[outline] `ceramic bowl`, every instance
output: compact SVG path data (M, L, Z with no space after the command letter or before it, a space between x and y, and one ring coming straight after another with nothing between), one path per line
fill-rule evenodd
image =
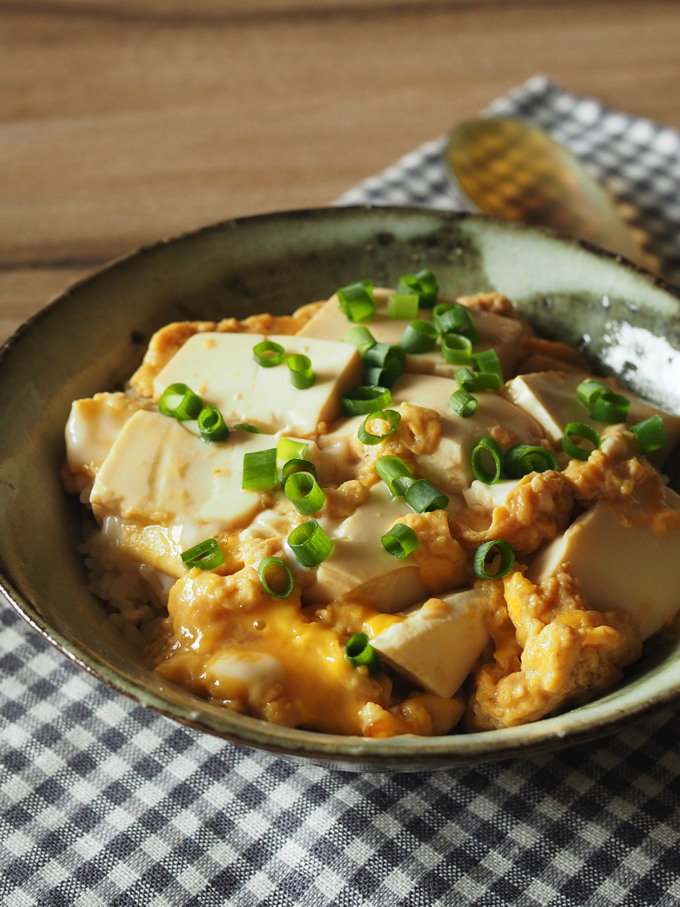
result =
M428 266L436 273L443 293L450 296L494 289L506 294L543 334L580 346L601 372L618 374L629 387L676 413L680 413L680 302L677 293L631 265L605 253L522 226L471 216L421 210L339 208L267 215L219 224L142 250L111 265L68 291L24 325L0 352L0 395L3 431L0 435L0 583L6 596L30 624L65 655L112 687L166 716L223 738L291 757L304 757L351 770L412 770L516 756L602 736L680 697L680 640L631 667L623 683L591 703L557 717L508 730L434 738L399 737L384 740L337 736L279 727L223 710L154 675L111 625L102 602L87 592L85 568L78 552L82 518L77 500L63 493L58 476L64 457L64 427L72 400L122 385L139 363L152 332L170 320L242 317L259 312L285 313L309 301L328 297L337 287L366 276L381 285L393 285L400 274ZM670 466L677 488L677 465Z

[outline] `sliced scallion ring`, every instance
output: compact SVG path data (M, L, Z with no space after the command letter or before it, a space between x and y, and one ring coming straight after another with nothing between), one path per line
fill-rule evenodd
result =
M203 570L213 569L220 566L224 563L224 556L220 547L216 539L211 538L185 551L181 554L181 558L185 565L190 568L197 567Z
M366 633L356 633L347 642L345 648L345 654L350 663L355 667L366 666L370 675L375 676L381 672L381 668L380 663L373 647L370 645L369 638Z
M473 345L479 342L479 334L469 310L465 307L457 303L441 303L435 306L433 313L433 320L438 330L443 334L451 332L466 335Z
M463 367L456 370L455 377L460 389L470 393L472 393L479 390L478 376L474 374L471 370L465 367Z
M351 322L358 323L365 321L375 314L376 308L373 293L373 284L369 281L359 281L341 288L337 290L340 309Z
M318 484L316 477L313 473L305 471L294 471L288 475L284 487L284 492L286 496L293 504L298 512L307 516L314 514L323 508L326 500L325 494Z
M394 410L389 409L387 410L378 410L368 415L360 427L357 434L360 441L365 444L370 445L375 445L381 442L393 434L396 430L401 419L401 415ZM367 425L374 420L380 420L388 423L388 430L382 434L375 434L369 431Z
M245 423L238 423L232 426L232 430L240 430L256 434L264 434L263 430L251 424Z
M264 491L273 488L277 483L277 452L275 447L261 451L255 451L244 454L243 466L242 489Z
M295 459L305 460L309 447L309 442L296 440L288 438L281 438L277 444L277 460L286 462Z
M212 442L217 442L225 440L229 435L229 430L219 409L214 406L210 405L204 407L199 414L198 419L198 426L201 436L205 441Z
M388 296L386 309L388 318L397 319L410 320L417 318L419 303L419 298L417 294L407 294L399 293Z
M284 347L275 342L266 340L256 344L253 348L253 357L256 363L262 367L266 368L270 368L278 366L284 361L285 353Z
M503 464L503 453L499 443L489 436L483 436L473 450L471 457L471 469L476 479L488 485L497 483L501 476ZM492 463L492 469L488 469L485 465L485 460L487 464Z
M565 428L562 440L562 448L571 458L586 461L593 451L581 448L574 443L571 439L572 436L581 438L590 441L593 445L594 449L599 449L601 445L601 438L598 432L590 426L579 422L570 422Z
M403 491L396 489L394 482L401 478L414 481L410 470L404 461L400 457L392 455L387 455L377 459L375 463L375 470L378 475L388 487L392 495L399 496L403 494Z
M476 578L484 580L489 579L498 579L507 575L514 565L515 559L515 555L513 549L506 541L500 539L486 542L479 546L475 552L472 561L472 567L473 573ZM486 562L489 554L494 548L500 557L498 567L495 573L490 573L486 568Z
M380 367L368 367L364 369L362 379L365 386L379 386L387 388L391 388L395 378L394 374Z
M488 349L474 354L472 360L479 382L484 381L483 376L488 375L495 376L495 384L497 381L497 387L488 389L496 389L501 387L504 381L503 377L502 368L496 352L492 349ZM484 385L480 383L480 389Z
M463 418L468 418L475 414L479 405L478 400L466 391L461 388L452 394L448 402L449 408L455 413Z
M317 478L317 471L315 465L309 461L304 459L291 459L283 466L281 474L281 479L284 483L292 473L299 472L310 472Z
M197 419L203 407L203 400L191 390L185 383L175 383L168 386L159 400L159 412L167 416L173 417L180 421L185 421Z
M424 479L418 479L411 483L404 493L404 501L414 512L419 513L429 512L440 509L445 509L449 503L449 498Z
M640 447L641 453L646 454L661 448L667 444L667 437L664 423L661 417L657 413L649 418L630 427L630 431L634 434Z
M306 567L315 567L324 561L330 554L333 548L333 543L328 537L317 521L312 519L306 521L295 528L289 535L287 540L290 547L299 563Z
M375 343L365 351L362 357L365 369L372 368L380 368L384 370L395 380L400 377L404 370L406 361L406 355L404 350L400 346L381 343Z
M504 468L507 475L513 479L520 478L533 472L544 472L548 470L560 471L559 463L553 452L539 446L520 444L512 447L505 453L504 462Z
M419 301L419 305L425 308L432 308L436 303L439 291L437 281L433 273L428 269L423 269L416 274L412 275L404 275L398 280L397 292L401 294L414 294L418 295Z
M354 345L362 356L368 348L374 345L376 341L369 329L362 325L358 325L346 332L343 337L343 341Z
M603 383L594 379L586 379L578 385L576 391L579 401L583 404L590 410L593 406L595 401L602 391L607 389Z
M281 600L287 599L291 594L294 588L294 578L289 566L281 558L270 556L262 559L258 567L258 573L262 586L269 595Z
M469 338L462 334L458 334L453 332L449 332L442 335L441 346L441 353L446 363L463 366L471 362L472 356L472 344Z
M630 400L623 395L617 394L607 387L597 395L594 401L590 416L593 421L614 424L625 422L627 418L630 405Z
M290 381L293 387L303 390L312 387L315 382L315 377L311 361L309 357L303 354L292 354L287 359Z
M408 324L399 342L399 346L408 354L420 354L431 351L435 346L439 333L436 327L430 322L420 319L415 319Z
M392 404L391 392L387 387L375 385L364 385L347 390L341 397L343 411L346 416L366 415L378 409L384 409Z
M419 540L415 531L410 527L402 523L395 523L389 531L381 537L381 542L386 551L395 558L400 559L405 558L419 547Z

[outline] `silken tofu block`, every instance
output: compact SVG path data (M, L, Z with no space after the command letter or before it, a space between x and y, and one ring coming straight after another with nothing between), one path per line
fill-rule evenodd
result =
M561 564L568 562L570 572L579 580L591 609L603 611L613 608L624 608L639 620L643 639L647 638L669 621L680 607L680 527L671 527L663 534L658 534L648 525L626 525L614 507L608 501L600 501L594 507L577 518L567 531L539 552L526 575L535 585L557 572ZM667 497L672 505L678 507L678 496L667 490Z
M472 450L482 437L490 435L492 429L499 425L514 439L513 444L523 443L536 444L545 436L539 425L531 416L497 393L479 391L475 396L480 406L473 417L464 418L454 413L448 406L448 402L457 385L453 380L434 376L416 375L404 375L393 385L392 394L395 403L404 402L436 410L442 418L442 432L438 447L432 454L419 455L417 459L419 476L426 479L446 493L459 493L471 485L474 478L470 465Z
M348 389L361 383L362 367L358 352L351 344L310 338L205 332L194 335L186 342L154 380L155 394L159 397L168 386L174 383L185 383L207 403L220 409L228 425L238 422L247 422L271 434L281 431L300 436L315 434L319 422L332 422L342 415L341 396ZM310 356L316 380L312 387L303 390L292 387L286 363L268 369L259 365L253 359L253 347L265 339L278 343L285 349L287 355L298 353Z
M553 443L560 443L566 425L571 422L579 422L589 425L601 433L605 423L590 421L588 408L580 402L577 396L578 385L589 376L583 374L553 371L532 373L516 377L505 386L502 392L507 398L534 418L541 426ZM680 437L680 418L662 411L645 402L627 389L617 390L631 401L627 420L629 424L635 424L657 414L664 420L668 443L664 450L657 452L653 458L656 463L662 462L674 447Z
M398 518L412 512L401 498L393 498L382 482L372 488L368 500L334 529L327 530L333 542L333 550L329 556L318 568L315 585L306 594L310 601L324 603L346 597L369 604L381 611L389 613L400 611L427 596L428 590L420 581L418 568L412 556L397 560L382 547L381 538L394 524Z
M518 478L509 480L501 480L492 485L486 484L478 480L474 480L469 488L464 491L463 495L467 508L480 507L492 512L497 507L504 506L510 493L516 488L520 481Z
M488 312L472 310L470 313L479 333L479 342L473 347L473 353L492 348L496 350L506 379L516 372L518 345L522 327L518 320L502 317ZM306 325L296 335L341 341L347 332L355 326L340 309L337 295L333 295ZM393 345L398 345L410 320L390 318L387 314L387 298L394 290L374 287L376 314L363 323L378 342ZM428 353L406 355L406 372L433 374L445 377L453 377L458 367L445 362L442 357L438 340L436 347ZM417 319L432 321L432 309L419 309Z
M408 614L405 620L392 626L372 639L371 644L383 660L428 692L446 698L453 696L458 690L489 642L490 638L484 620L484 593L479 590L469 590L450 594L440 599L432 598Z
M260 493L241 489L244 453L276 447L277 439L268 435L233 432L225 442L208 443L194 436L175 420L157 413L140 411L128 421L119 435L96 478L90 500L98 522L111 515L138 523L163 525L197 523L206 527L203 537L244 525L263 508Z

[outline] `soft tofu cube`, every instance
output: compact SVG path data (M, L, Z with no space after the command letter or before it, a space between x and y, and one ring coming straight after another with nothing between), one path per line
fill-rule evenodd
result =
M657 534L650 525L626 524L623 518L609 502L600 500L594 507L577 518L565 533L550 543L538 553L526 575L535 585L557 572L562 563L568 563L570 571L579 581L591 609L603 611L622 607L639 620L643 639L648 638L670 620L680 607L680 527L669 527L664 534ZM677 495L667 490L667 496L672 504L680 509Z
M474 478L470 465L472 450L483 435L487 437L496 426L500 427L517 443L536 444L545 436L537 422L528 414L496 393L482 392L475 394L480 406L473 417L464 418L454 413L447 405L451 395L458 387L451 379L422 375L404 375L393 385L392 394L395 403L404 402L436 410L442 418L442 432L438 447L432 454L417 456L418 474L446 493L460 493L471 484Z
M207 527L202 537L243 525L262 509L261 494L241 489L244 453L276 447L277 438L265 435L234 431L225 442L209 443L195 437L174 419L153 412L139 411L128 421L119 435L97 476L90 499L95 515L100 522L109 514L139 523L168 525L192 521Z
M529 414L538 422L554 444L560 442L567 424L571 422L580 422L591 426L601 433L605 425L589 419L589 409L577 398L577 388L588 376L579 373L557 372L537 372L516 377L506 385L502 392L509 400ZM660 458L668 455L680 437L680 418L664 412L643 401L628 389L619 391L631 401L627 420L629 424L635 424L657 414L663 419L669 444L653 458L660 463Z
M509 377L516 372L517 355L522 328L519 321L482 311L469 311L481 338L472 351L477 352L492 348L496 350L505 377ZM347 332L354 326L340 309L337 295L333 295L316 314L297 334L302 336L341 341ZM377 313L364 323L378 343L398 345L408 324L408 320L390 318L387 314L387 297L395 291L383 288L373 288ZM420 354L406 354L406 372L432 374L452 378L458 367L445 362L442 358L439 341L431 352ZM419 309L417 319L432 321L432 309Z
M478 589L450 594L441 599L432 598L408 614L402 622L393 625L372 639L371 644L383 660L428 692L446 698L454 696L490 641L484 618L484 593Z
M510 493L515 489L521 480L517 479L501 480L491 486L475 479L469 488L462 492L467 508L481 507L491 512L497 507L504 506Z
M255 334L197 333L186 342L154 380L154 391L158 398L171 383L185 383L207 403L220 409L228 425L238 422L250 423L271 434L281 431L300 436L312 435L320 422L332 422L342 415L341 396L348 389L361 383L362 367L358 352L352 345L330 340L275 335L267 337ZM261 367L253 360L253 347L265 339L279 343L288 355L296 353L307 355L311 360L316 380L312 387L303 390L292 387L286 363L270 368Z
M411 512L402 498L393 498L382 482L372 488L368 500L333 530L328 530L334 546L331 554L318 568L315 585L306 594L310 601L326 603L346 596L370 604L380 611L392 613L402 610L428 595L428 590L420 580L418 568L412 556L400 560L393 557L382 547L381 538L394 524L398 518Z
M126 423L135 413L149 404L146 400L123 393L100 393L91 398L82 399L73 402L65 433L68 466L73 474L82 478L81 487L89 483L94 477L109 453L113 444Z

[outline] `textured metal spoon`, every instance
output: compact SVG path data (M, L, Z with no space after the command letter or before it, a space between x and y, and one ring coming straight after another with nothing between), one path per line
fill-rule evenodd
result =
M473 207L484 213L529 224L549 227L560 233L585 240L649 267L650 260L637 243L608 196L575 156L554 141L539 127L518 119L502 117L474 119L453 129L449 139L446 156L449 168L459 188Z

